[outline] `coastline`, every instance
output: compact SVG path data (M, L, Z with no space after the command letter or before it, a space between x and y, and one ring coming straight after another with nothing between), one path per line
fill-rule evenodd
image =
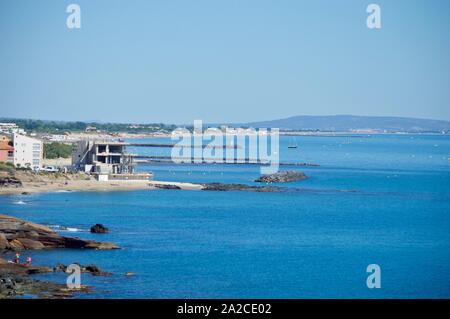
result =
M73 290L65 285L50 281L35 280L31 275L48 273L60 271L66 272L67 268L65 265L58 263L56 267L44 266L39 266L32 264L31 258L24 263L20 259L20 253L30 250L73 249L83 249L104 250L121 249L116 244L109 242L103 242L91 240L84 240L77 237L66 237L59 234L46 226L7 215L0 215L0 299L9 298L15 298L25 295L31 295L41 298L67 298L72 297L75 292L88 292L89 286L83 286ZM90 264L86 266L79 265L82 272L87 272L97 276L109 276L111 273L100 270L95 264ZM9 260L1 257L12 258ZM11 257L18 253L15 258Z
M0 195L13 195L22 194L24 195L36 193L57 192L86 191L111 191L149 189L148 183L146 182L105 182L76 180L75 181L65 182L44 183L40 182L24 182L21 187L4 187L0 188Z
M265 185L259 186L234 183L199 183L160 181L151 180L147 181L116 181L104 182L92 180L80 180L63 183L51 183L51 184L39 182L29 183L24 183L19 187L0 187L0 195L28 195L34 193L56 192L101 191L107 192L112 191L152 190L162 189L171 190L209 191L245 191L268 192L278 192L287 190L287 188L270 185L274 182L283 183L291 181L290 179L283 180L284 177L276 178L272 176L262 176L263 180L254 180ZM302 172L299 180L308 179ZM279 174L283 176L288 174ZM269 180L273 177L273 181Z
M118 181L102 182L94 180L70 180L72 181L47 183L43 182L23 182L21 187L0 187L0 195L24 195L37 193L83 191L122 191L145 190L152 190L161 189L160 185L185 190L200 190L204 187L200 184L178 182L156 181Z

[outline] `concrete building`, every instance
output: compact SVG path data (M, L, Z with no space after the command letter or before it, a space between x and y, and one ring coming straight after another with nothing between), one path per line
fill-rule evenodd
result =
M72 164L76 170L80 170L97 175L98 179L103 181L110 180L145 180L151 177L151 173L135 173L135 165L133 161L134 154L126 153L126 147L129 143L109 140L83 140L78 142L77 146L72 155Z
M14 165L18 167L40 168L42 167L43 153L43 144L40 140L23 135L15 133L13 135L14 158L13 161Z

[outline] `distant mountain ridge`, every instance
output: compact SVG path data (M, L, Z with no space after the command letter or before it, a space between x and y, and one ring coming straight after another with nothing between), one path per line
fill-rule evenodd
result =
M450 121L412 118L402 117L361 116L347 115L334 115L332 116L295 116L287 118L275 120L254 122L246 123L241 125L258 128L277 128L285 130L312 130L345 132L349 131L368 130L394 132L450 132Z

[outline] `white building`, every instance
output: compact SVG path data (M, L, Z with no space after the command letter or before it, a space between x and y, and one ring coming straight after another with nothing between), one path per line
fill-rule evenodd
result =
M23 135L15 133L13 134L14 154L14 165L21 167L27 167L31 168L42 167L43 153L43 144L40 140Z
M0 133L11 134L15 133L22 134L26 134L24 130L18 127L19 126L15 123L0 123Z

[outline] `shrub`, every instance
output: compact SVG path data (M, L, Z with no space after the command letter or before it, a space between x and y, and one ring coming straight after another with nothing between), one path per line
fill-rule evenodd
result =
M61 143L53 142L48 144L44 144L44 158L49 159L64 158L68 158L70 157L72 153L73 147L72 145Z

